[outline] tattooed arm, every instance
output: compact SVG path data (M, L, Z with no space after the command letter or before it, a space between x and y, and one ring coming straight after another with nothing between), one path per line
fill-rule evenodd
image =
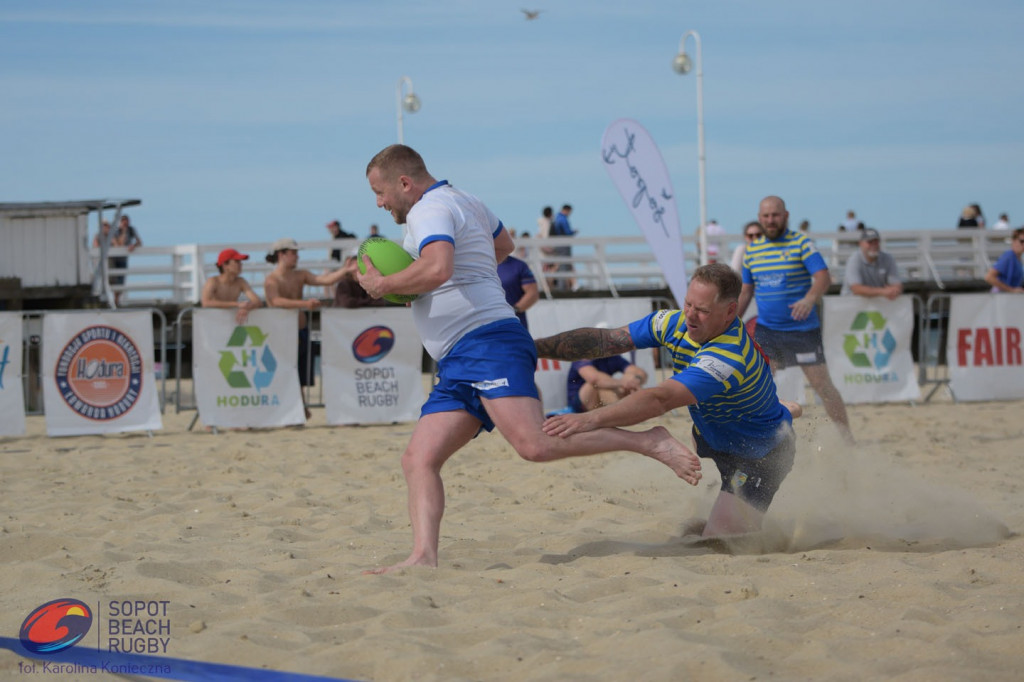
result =
M585 359L595 359L617 355L637 349L626 326L614 329L582 328L535 340L539 357L571 361Z

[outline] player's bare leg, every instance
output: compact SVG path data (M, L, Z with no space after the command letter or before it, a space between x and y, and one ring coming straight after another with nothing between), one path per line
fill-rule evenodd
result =
M485 406L500 432L524 459L535 462L548 462L566 458L620 451L634 452L653 458L671 468L677 476L695 486L701 477L699 458L689 449L676 439L663 427L658 426L644 431L632 431L616 428L604 428L576 433L563 437L546 435L542 429L544 420L539 400L523 397L510 397L484 401Z
M381 574L411 566L437 567L440 527L445 505L444 487L440 472L443 465L453 454L471 440L480 427L480 422L464 410L425 415L418 421L408 445L402 457L402 466L408 489L408 509L413 532L413 550L405 560L396 564L365 571L371 574Z

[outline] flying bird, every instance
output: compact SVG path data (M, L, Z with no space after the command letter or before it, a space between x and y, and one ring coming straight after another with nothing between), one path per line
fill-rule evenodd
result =
M542 10L530 10L522 9L521 11L524 13L526 20L532 20L537 19Z

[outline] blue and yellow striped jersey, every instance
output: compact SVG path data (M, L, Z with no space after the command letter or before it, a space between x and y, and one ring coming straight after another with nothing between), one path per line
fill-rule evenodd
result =
M758 313L758 324L770 329L786 331L805 331L820 328L820 323L816 309L803 321L792 320L789 306L804 296L811 287L813 273L827 269L827 265L814 244L805 234L787 229L777 241L762 237L747 245L743 261L742 277L744 284L754 284Z
M661 310L632 323L629 328L633 341L638 348L664 347L670 351L673 363L674 379L686 386L698 401L688 408L695 427L712 448L741 457L756 459L764 456L777 445L782 424L791 421L791 414L779 402L768 363L737 317L727 331L701 346L692 341L686 333L685 318L681 310Z

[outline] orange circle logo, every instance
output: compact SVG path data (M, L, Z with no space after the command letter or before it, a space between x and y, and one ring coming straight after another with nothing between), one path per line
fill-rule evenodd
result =
M71 409L85 418L101 421L114 419L128 412L138 400L142 386L142 357L134 341L117 329L105 326L95 326L84 329L71 340L59 356L55 378L62 397Z

